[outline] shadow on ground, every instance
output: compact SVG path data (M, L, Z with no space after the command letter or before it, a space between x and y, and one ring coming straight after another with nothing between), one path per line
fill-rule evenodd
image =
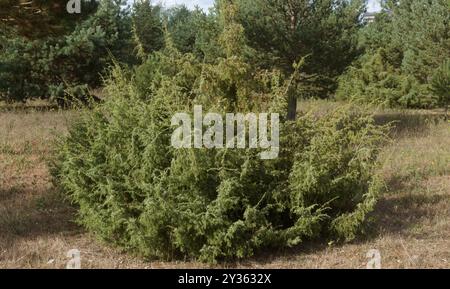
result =
M445 217L448 212L444 212L440 207L449 208L446 204L450 204L450 191L447 193L427 192L425 187L418 184L412 184L409 180L405 179L394 178L387 181L387 192L380 199L376 205L374 211L366 217L368 221L363 228L364 233L349 243L351 244L360 245L373 241L382 236L391 235L401 236L405 239L417 235L410 230L419 225L422 229L420 234L423 238L427 231L434 229L428 227L429 221L439 217ZM292 248L275 250L267 250L271 253L260 252L248 261L240 261L235 264L247 265L251 266L252 263L267 264L282 257L287 260L294 260L301 254L307 255L325 251L330 248L330 240L326 239L306 241ZM348 243L332 241L333 248L342 248Z
M24 112L30 112L39 111L43 112L61 109L56 105L47 104L43 105L39 105L19 104L16 104L12 105L4 105L0 106L0 112L15 112L19 113Z
M390 134L394 137L400 137L407 136L413 134L417 135L419 134L423 135L427 135L430 129L430 125L437 124L445 119L445 114L437 112L435 113L427 112L429 113L419 113L397 112L386 113L376 114L374 117L376 123L380 125L392 124L393 128Z
M57 234L69 235L78 234L82 231L80 227L73 222L75 215L75 210L68 203L64 201L61 195L57 193L55 189L46 190L38 190L32 191L15 187L5 190L0 190L0 228L1 236L0 247L5 247L12 246L16 240L23 239L33 239L40 236L49 236Z

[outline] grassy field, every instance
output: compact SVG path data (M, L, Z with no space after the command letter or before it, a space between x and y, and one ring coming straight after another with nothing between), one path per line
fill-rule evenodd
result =
M381 252L381 267L386 268L450 268L450 124L442 120L442 115L434 111L399 111L389 110L375 112L376 121L383 123L395 121L395 127L392 132L392 141L385 148L380 160L382 164L381 171L386 183L386 191L373 214L374 222L367 235L351 243L341 244L322 242L302 245L292 249L267 253L242 262L219 264L219 267L273 268L365 268L368 260L366 254L372 248ZM65 203L52 184L46 161L51 153L53 139L66 131L67 125L77 112L50 110L42 106L4 109L0 105L0 268L64 268L69 259L66 255L70 249L78 249L81 253L81 267L87 268L199 268L207 265L191 262L158 262L146 261L104 244L78 226L73 222L75 211L69 204ZM313 107L318 107L324 111L337 105L333 103L306 102L299 104L300 110L308 110Z

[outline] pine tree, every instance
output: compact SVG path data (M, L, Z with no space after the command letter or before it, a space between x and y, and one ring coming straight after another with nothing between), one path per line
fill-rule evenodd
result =
M163 25L161 17L161 7L158 5L152 6L150 0L140 0L134 2L132 16L134 40L136 45L137 55L144 60L148 54L154 51L160 50L164 46Z
M360 18L365 9L365 2L360 0L346 1L322 0L237 0L240 10L239 21L243 24L249 45L258 51L257 59L261 67L279 67L289 76L295 69L293 64L308 56L302 69L302 75L299 79L302 89L296 93L306 97L311 96L325 98L330 96L336 88L336 79L359 54L356 44L357 32L361 25Z
M436 71L433 76L431 82L431 89L434 94L438 97L438 102L440 106L445 108L446 114L447 119L448 117L448 107L450 104L450 58L445 61L442 64Z
M417 107L424 108L444 105L440 101L434 90L430 88L432 77L443 61L450 56L450 8L447 0L431 0L397 1L391 0L384 3L384 12L379 15L374 23L370 23L361 31L360 45L366 52L341 79L338 95L342 98L352 99L356 96L360 100L371 103L389 103L390 106ZM382 71L376 67L371 67L370 61L381 52L385 67ZM376 70L380 77L367 82L365 78L368 70ZM365 87L358 85L360 83L366 83Z
M87 18L94 13L98 5L98 1L94 0L82 0L82 13L69 14L66 9L66 1L54 0L0 0L0 25L12 27L17 31L19 35L24 36L28 38L37 39L64 34L73 30L76 24Z
M0 97L7 100L20 100L24 101L29 98L63 99L68 95L67 91L75 91L76 97L85 98L89 88L94 88L101 85L101 75L113 57L119 61L132 64L134 60L132 57L131 20L128 15L128 10L123 8L124 0L101 0L98 4L98 9L86 19L79 23L75 23L73 29L62 34L52 35L45 25L26 32L22 29L16 29L15 25L4 26L0 38L0 78L2 82L0 86ZM26 37L28 32L33 32L33 38ZM40 33L47 33L40 38L36 38ZM23 21L34 21L33 17Z

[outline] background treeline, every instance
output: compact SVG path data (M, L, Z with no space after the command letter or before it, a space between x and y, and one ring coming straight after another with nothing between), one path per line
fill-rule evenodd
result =
M450 17L448 0L386 1L383 12L378 15L374 23L367 24L363 22L366 1L362 0L236 0L236 20L241 26L247 48L239 54L262 69L278 69L285 80L290 78L295 70L293 64L303 58L301 70L295 76L295 86L292 90L291 109L295 109L295 99L311 97L347 99L389 106L416 107L430 107L445 106L449 99ZM146 0L136 1L131 7L121 0L82 1L82 14L67 14L65 1L37 0L30 1L0 0L0 99L8 101L25 101L32 98L42 98L63 103L64 99L76 98L83 99L102 85L102 79L113 59L131 68L150 73L147 62L152 61L152 53L163 49L166 44L165 38L169 37L175 48L182 53L191 53L200 61L210 63L225 53L219 47L222 22L218 3L207 13L199 9L192 11L183 6L166 8Z
M396 106L416 108L426 108L448 105L450 96L450 1L444 0L430 0L396 1L388 0L385 4L385 10L377 16L377 20L360 31L359 45L364 51L363 55L355 62L341 78L337 97L343 99L350 99L369 103L384 104L391 107Z

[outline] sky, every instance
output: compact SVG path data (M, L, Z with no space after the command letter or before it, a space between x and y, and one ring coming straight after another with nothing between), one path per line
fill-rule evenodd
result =
M201 8L207 10L209 6L210 7L211 7L214 0L161 0L157 0L153 2L161 2L167 5L168 6L170 6L178 4L184 4L189 8L193 8L197 5ZM371 12L374 11L379 11L380 9L379 0L369 0L368 10Z

